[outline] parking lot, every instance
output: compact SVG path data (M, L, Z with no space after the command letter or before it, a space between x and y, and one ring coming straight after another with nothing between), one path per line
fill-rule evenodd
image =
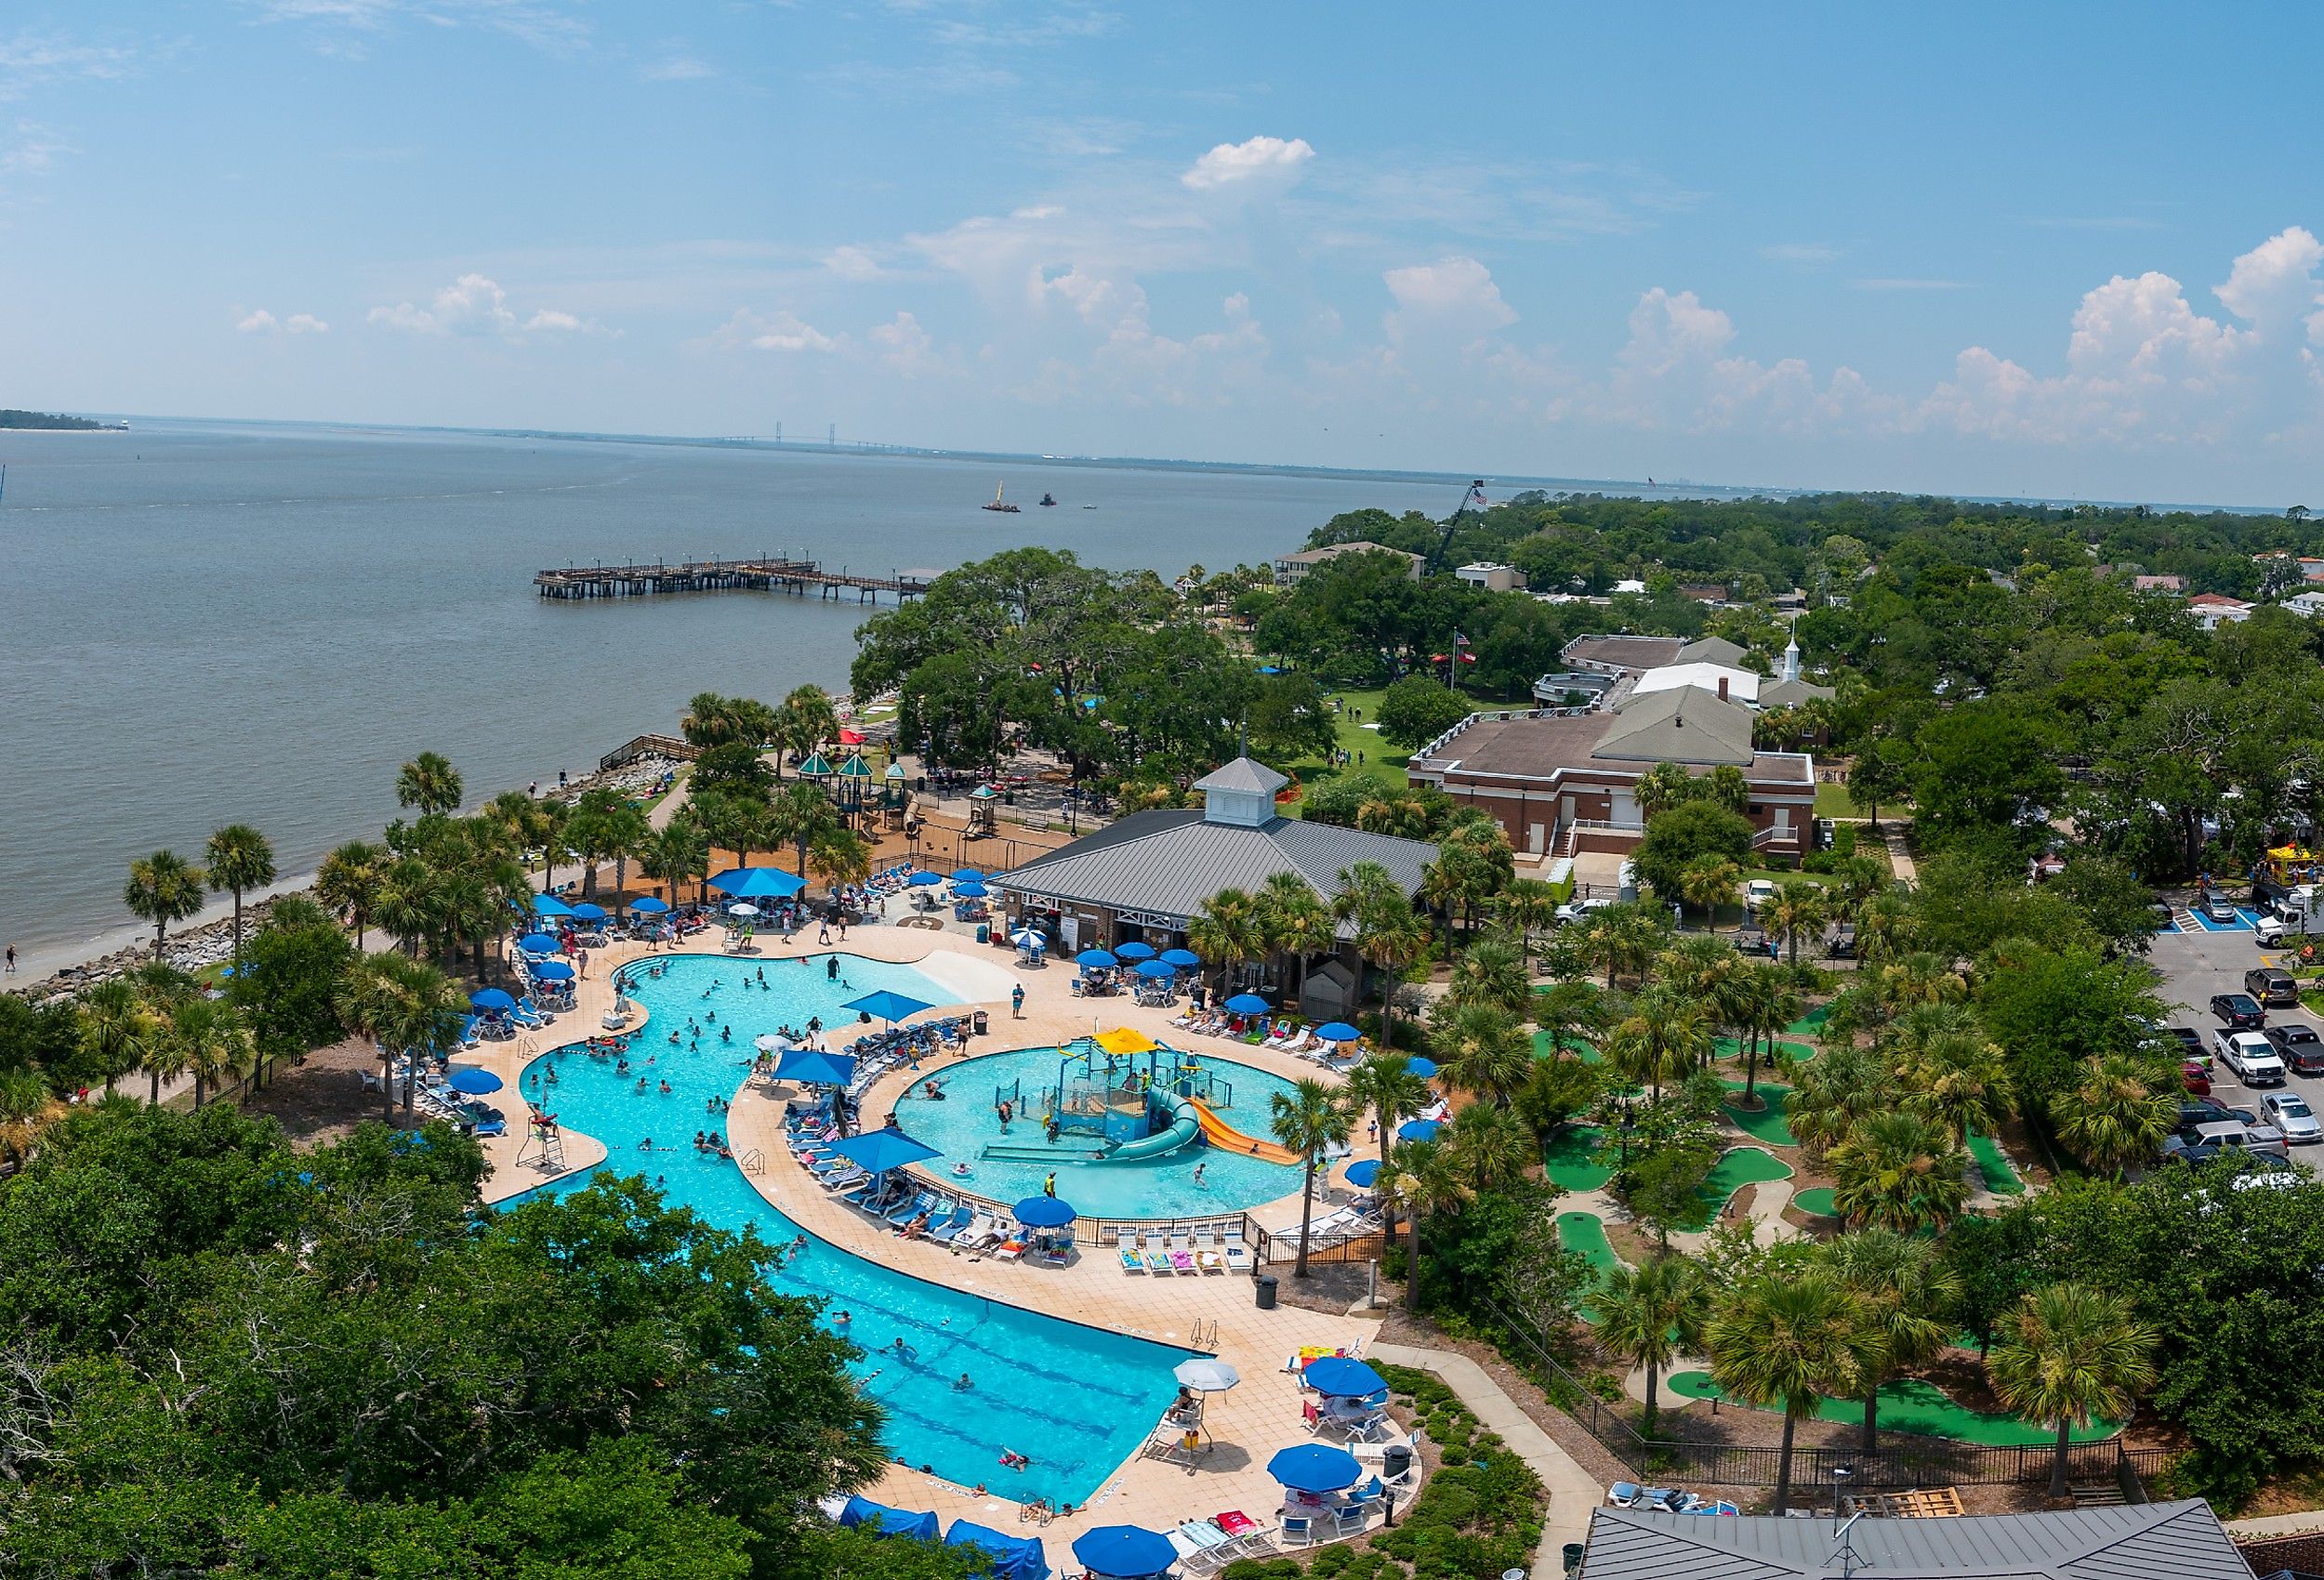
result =
M2223 1022L2210 1010L2209 1000L2216 994L2244 992L2244 974L2255 966L2280 964L2286 953L2257 947L2247 911L2239 925L2191 923L2182 911L2181 930L2157 935L2147 958L2165 978L2160 994L2170 1008L2166 1023L2195 1029L2210 1052ZM2300 1093L2319 1114L2324 1114L2324 1077L2289 1074L2284 1088L2251 1089L2241 1085L2223 1060L2213 1058L2211 1074L2213 1098L2231 1108L2259 1109L2262 1098L2271 1091L2289 1090ZM2266 1024L2305 1023L2324 1032L2317 1017L2302 1007L2268 1008ZM2324 1173L2324 1145L2308 1144L2290 1148L2291 1159L2314 1172Z

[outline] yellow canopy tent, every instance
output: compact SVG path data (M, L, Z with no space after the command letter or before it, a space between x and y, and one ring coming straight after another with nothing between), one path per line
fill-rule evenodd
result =
M1097 1047L1111 1054L1119 1055L1132 1055L1155 1051L1161 1046L1135 1030L1125 1028L1118 1028L1097 1035L1092 1039Z

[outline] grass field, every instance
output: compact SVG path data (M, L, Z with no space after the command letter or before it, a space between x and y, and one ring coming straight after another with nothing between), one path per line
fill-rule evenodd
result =
M1882 1387L1877 1420L1882 1429L1949 1438L1990 1446L2046 1446L2054 1442L2054 1429L2023 1422L2013 1416L1979 1412L1961 1404L1924 1379L1902 1378ZM1670 1391L1689 1398L1727 1398L1706 1373L1687 1370L1668 1378ZM1862 1401L1826 1397L1816 1411L1817 1419L1840 1424L1859 1424L1863 1418ZM2071 1435L2076 1442L2099 1442L2117 1433L2120 1424L2094 1419L2089 1427L2074 1429Z

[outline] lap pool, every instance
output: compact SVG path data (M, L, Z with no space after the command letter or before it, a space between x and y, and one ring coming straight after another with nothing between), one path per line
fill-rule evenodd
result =
M883 1439L892 1455L965 1486L983 1482L1003 1497L1083 1504L1139 1446L1177 1390L1171 1370L1191 1351L1061 1320L915 1278L814 1239L777 1276L782 1288L825 1302L821 1321L867 1352L852 1368L861 1388L889 1412ZM522 1077L522 1093L610 1149L605 1163L527 1194L561 1194L585 1187L596 1173L640 1174L715 1226L735 1231L749 1226L778 1246L800 1232L735 1166L693 1149L694 1131L724 1126L707 1099L734 1097L747 1075L753 1037L813 1018L843 1027L855 1020L840 1004L882 987L937 1003L953 996L918 970L841 954L839 981L827 980L824 955L799 964L699 955L664 956L664 976L639 981L629 993L651 1015L626 1074L577 1049L558 1049L531 1061ZM692 1019L709 1035L671 1047L667 1036ZM1023 1472L997 1466L1004 1448L1032 1456ZM909 1351L900 1358L891 1347L901 1336ZM755 985L762 965L769 986Z

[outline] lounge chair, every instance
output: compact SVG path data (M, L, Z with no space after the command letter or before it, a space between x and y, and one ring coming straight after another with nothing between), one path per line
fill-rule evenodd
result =
M1169 1244L1169 1257L1173 1271L1182 1274L1198 1274L1198 1268L1190 1244L1182 1238L1173 1240Z
M1273 1534L1271 1529L1239 1510L1226 1510L1213 1517L1212 1523L1235 1543L1237 1557L1257 1557L1274 1550Z
M1159 1274L1174 1273L1175 1270L1168 1251L1159 1235L1150 1235L1144 1240L1142 1253L1145 1265L1150 1272Z
M1223 1547L1203 1544L1177 1529L1164 1533L1181 1564L1188 1573L1208 1573L1220 1567L1226 1561Z
M1193 1247L1197 1268L1204 1273L1218 1272L1224 1273L1227 1270L1226 1259L1217 1244L1211 1229L1205 1227L1194 1231Z
M1252 1256L1240 1226L1236 1224L1225 1230L1223 1247L1226 1265L1229 1271L1248 1271L1252 1266Z
M965 1231L950 1243L950 1248L957 1251L981 1252L1000 1243L1002 1235L998 1221L990 1213L984 1213Z
M1336 1509L1333 1515L1333 1539L1343 1539L1362 1534L1369 1524L1369 1509L1365 1504L1357 1503Z
M1028 1244L1020 1237L1022 1231L1013 1223L1002 1231L1005 1237L991 1249L996 1260L1013 1262L1021 1259Z
M1176 1527L1176 1533L1194 1545L1206 1565L1218 1565L1229 1560L1235 1544L1225 1533L1208 1521L1187 1521Z
M1134 1234L1123 1231L1116 1239L1118 1260L1124 1273L1144 1274L1148 1271Z

